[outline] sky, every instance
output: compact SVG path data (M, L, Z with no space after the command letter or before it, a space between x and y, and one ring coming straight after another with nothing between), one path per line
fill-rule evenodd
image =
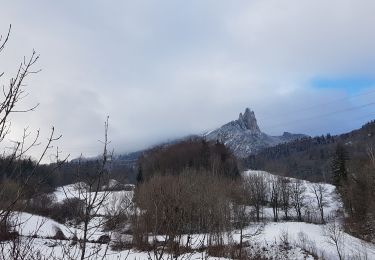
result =
M18 64L35 49L41 57L35 67L42 71L27 79L26 89L29 94L21 103L22 108L41 103L36 112L14 115L8 140L18 140L25 126L33 133L40 128L42 145L53 125L62 138L55 144L64 154L74 158L80 155L93 156L101 152L105 118L109 116L109 138L115 153L124 153L146 148L161 142L191 134L201 134L234 119L248 107L255 111L260 127L267 134L278 135L285 131L313 135L343 133L359 127L364 123L375 118L375 35L373 31L375 24L375 2L371 0L354 1L344 0L288 1L240 0L236 1L206 0L181 1L177 0L142 0L132 1L120 0L12 1L2 1L0 12L0 34L6 34L10 23L12 27L10 40L0 56L0 70L5 72L0 82L5 85L15 72ZM35 158L41 149L34 149Z

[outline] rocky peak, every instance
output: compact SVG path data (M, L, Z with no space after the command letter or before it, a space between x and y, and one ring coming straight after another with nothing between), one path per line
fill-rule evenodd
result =
M242 128L249 130L254 133L259 133L261 132L257 123L256 116L255 118L255 113L248 108L247 107L244 114L240 113L238 121Z
M304 136L305 135L297 135L289 133L284 133L283 136L271 136L261 132L256 119L254 112L247 108L246 108L245 112L240 114L238 119L231 121L217 129L206 134L205 136L206 140L219 141L225 144L229 148L230 148L237 157L244 158L252 154L255 154L265 148L274 146L278 144L295 140Z

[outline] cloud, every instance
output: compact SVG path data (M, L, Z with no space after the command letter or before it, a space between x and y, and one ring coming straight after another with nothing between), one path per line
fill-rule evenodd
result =
M327 117L318 117L328 112L349 109L365 103L375 94L354 97L342 88L317 89L311 86L311 80L317 78L334 78L358 75L374 79L375 63L375 36L372 32L375 19L372 13L375 6L374 1L296 1L198 1L66 1L55 3L48 1L25 1L3 3L0 14L4 23L0 27L0 32L6 32L8 22L13 26L12 37L6 50L0 57L0 67L9 77L19 61L34 48L42 55L38 66L44 70L30 79L28 88L30 95L25 104L42 103L37 112L16 118L14 135L18 135L23 125L29 125L33 128L49 129L52 124L64 135L61 148L74 157L81 153L92 155L99 153L105 115L110 115L110 136L115 152L134 151L165 140L211 129L235 118L246 106L254 109L265 132L276 134L286 131L312 134L337 133L356 128L374 115L374 107L350 110Z

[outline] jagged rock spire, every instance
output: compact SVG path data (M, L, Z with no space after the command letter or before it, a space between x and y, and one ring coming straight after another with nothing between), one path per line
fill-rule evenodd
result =
M254 133L259 133L261 132L256 120L255 113L248 108L247 107L244 114L240 113L238 121L242 128L247 129Z
M304 136L305 135L297 135L286 133L282 136L271 136L261 132L256 119L254 112L247 108L246 108L245 112L240 114L238 119L231 121L217 129L205 135L206 139L209 140L215 141L219 140L232 150L237 157L244 158L252 154L255 154L265 148L274 146L278 144L295 140Z

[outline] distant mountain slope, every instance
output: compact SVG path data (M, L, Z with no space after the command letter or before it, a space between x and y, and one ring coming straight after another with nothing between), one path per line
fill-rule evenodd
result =
M223 143L232 150L237 157L243 158L256 153L265 148L275 146L281 143L289 142L307 136L300 134L293 134L285 132L282 136L271 136L264 133L259 128L254 112L247 107L244 114L240 113L239 118L226 124L215 130L206 134L205 137L208 140L215 141L217 140Z
M368 163L368 149L375 149L375 121L371 121L360 128L344 134L334 136L328 135L311 138L307 137L287 143L283 143L273 147L268 147L260 151L256 154L251 155L243 160L245 167L263 170L288 176L311 180L326 181L330 181L331 161L335 152L336 146L339 144L343 145L348 154L348 168L352 171L358 171Z

